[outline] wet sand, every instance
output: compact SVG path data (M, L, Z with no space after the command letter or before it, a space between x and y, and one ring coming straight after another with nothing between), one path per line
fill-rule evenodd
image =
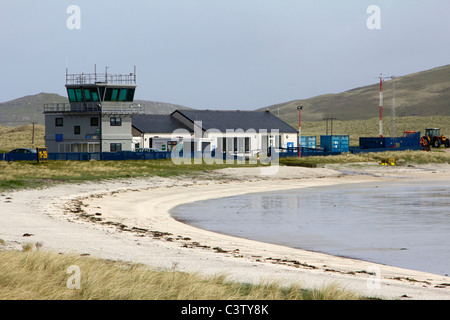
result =
M156 268L171 269L208 275L226 274L230 280L246 282L276 281L282 284L298 283L306 288L319 288L331 284L368 296L389 299L450 299L450 278L438 275L393 267L259 242L220 234L199 229L174 220L168 212L175 206L189 202L254 192L294 189L316 186L375 181L387 182L400 178L420 180L433 178L450 180L450 166L430 166L398 168L365 165L361 166L338 167L348 174L341 174L337 169L280 167L276 175L262 175L258 168L226 169L205 173L201 177L153 178L54 186L38 190L26 190L1 194L2 209L0 215L0 236L12 249L24 242L41 242L44 249L60 252L72 252L110 259L144 263Z

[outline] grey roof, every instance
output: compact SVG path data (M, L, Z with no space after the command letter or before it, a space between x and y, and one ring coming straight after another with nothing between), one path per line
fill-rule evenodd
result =
M132 117L132 126L141 132L150 133L171 133L177 129L185 129L192 133L192 130L185 126L180 122L174 118L170 115L143 114L139 114Z
M298 131L268 111L227 111L205 110L176 110L171 114L179 113L192 122L197 121L202 121L202 127L204 130L215 129L225 133L227 129L241 129L245 131L252 129L257 131L264 130L270 131L276 129L283 133L296 133Z

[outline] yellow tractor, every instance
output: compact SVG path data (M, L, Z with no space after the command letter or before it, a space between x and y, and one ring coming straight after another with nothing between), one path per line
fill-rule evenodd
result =
M421 145L423 149L423 150L430 151L431 147L438 148L442 145L449 149L450 145L450 140L446 137L445 136L440 134L440 129L438 128L427 128L425 131L425 136L422 136L420 140Z

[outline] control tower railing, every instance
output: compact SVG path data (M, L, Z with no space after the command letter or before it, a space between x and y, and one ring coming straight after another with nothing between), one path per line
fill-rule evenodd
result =
M96 71L93 73L69 74L66 68L66 85L93 84L103 83L108 84L123 84L136 85L136 67L134 67L134 72L127 74L108 74L107 70L106 68L105 73L97 73Z
M114 113L128 113L132 114L137 113L141 113L145 111L145 108L139 104L133 103L129 104L123 103L118 104L113 106L108 104L104 105L97 103L77 103L76 105L72 105L68 103L48 103L43 105L43 109L44 113L82 113L91 112Z

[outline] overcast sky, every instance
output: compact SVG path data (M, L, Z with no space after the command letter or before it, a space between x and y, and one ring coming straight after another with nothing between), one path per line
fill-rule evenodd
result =
M95 64L98 72L104 72L107 66L109 73L128 74L137 68L137 89L135 98L179 104L195 108L251 110L273 104L329 93L336 93L377 82L378 74L399 76L450 64L450 0L400 0L382 1L348 0L344 1L306 0L98 0L91 1L75 0L0 0L0 102L42 92L57 93L65 96L65 69L72 73L93 73ZM379 13L368 10L371 5L378 5ZM76 5L81 11L67 10L72 5Z

